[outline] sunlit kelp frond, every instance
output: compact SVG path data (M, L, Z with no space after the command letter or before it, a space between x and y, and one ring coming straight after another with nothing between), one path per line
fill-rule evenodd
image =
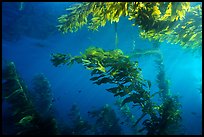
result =
M89 80L92 80L94 84L95 84L99 85L108 83L113 85L113 88L106 89L107 91L113 93L115 97L116 96L124 97L123 102L122 100L121 107L122 107L127 103L132 102L138 105L142 110L143 116L139 119L142 119L145 115L149 115L155 117L156 113L153 108L154 104L151 102L150 98L151 98L149 89L148 85L149 85L147 81L143 79L141 72L141 70L138 66L138 62L130 61L129 57L125 55L124 55L122 51L118 49L114 50L106 51L100 48L93 47L89 47L85 52L86 53L81 53L81 56L76 56L71 58L71 59L64 61L62 59L62 63L66 61L68 65L71 62L75 62L81 64L87 69L93 71L91 72L92 78ZM54 54L53 55L54 57L58 57ZM139 120L135 125L140 121L141 120Z
M202 22L201 24L202 16L202 9L200 5L195 7L190 7L190 2L94 2L92 3L84 2L67 9L71 11L71 12L62 16L58 18L60 25L58 25L59 30L64 33L71 32L76 32L78 29L87 24L89 30L98 30L98 27L105 26L107 21L114 22L118 23L121 16L127 16L129 21L133 21L133 26L139 26L140 30L140 37L151 40L156 40L162 42L166 40L172 44L179 44L184 47L188 47L193 48L201 47L202 29Z
M65 65L64 62L68 62L65 64L72 64L75 62L83 65L86 69L91 70L91 74L92 78L90 79L93 83L98 85L105 84L111 84L114 86L105 90L112 93L116 96L120 96L122 99L119 103L121 108L125 108L123 111L130 117L127 106L126 108L127 103L132 103L140 108L142 112L142 114L135 122L131 115L131 118L134 122L133 126L136 126L139 122L144 121L143 122L144 127L137 132L140 132L146 130L148 134L153 134L157 135L164 134L169 134L168 132L170 128L168 127L173 125L172 119L176 124L180 118L179 110L177 106L178 102L172 101L174 97L167 93L169 90L168 83L166 84L162 63L161 55L157 50L156 54L160 60L158 60L158 64L161 68L159 70L158 78L161 84L159 87L160 91L154 93L150 95L151 82L143 79L142 75L142 71L138 66L138 61L131 61L128 56L124 55L122 51L118 49L114 50L106 51L100 48L94 47L90 47L83 53L79 56L75 56L70 58L63 58L66 60L61 60L61 63ZM155 103L150 100L158 93L162 99L161 105ZM168 113L164 110L168 108L173 111L168 111ZM54 54L52 56L56 58L59 57ZM94 115L98 115L98 110L97 113L93 113ZM148 116L148 118L144 120L145 116ZM154 47L158 47L158 43ZM55 64L55 62L52 63ZM60 64L60 62L57 63ZM171 118L171 120L168 119Z
M128 14L128 7L129 3L125 2L84 2L80 4L79 4L67 9L71 11L69 14L62 15L62 16L58 18L60 25L58 25L58 29L64 33L71 32L76 32L80 28L86 24L88 25L88 29L93 30L93 31L98 30L98 27L103 26L105 26L106 22L107 21L114 22L118 22L120 17L124 15L125 16L129 15Z
M88 16L92 11L90 10L91 8L91 3L89 3L83 2L85 3L77 4L71 7L66 9L67 10L71 12L69 14L65 14L58 18L58 20L60 24L59 26L58 24L58 29L64 33L71 32L75 32L84 25L87 24L87 20Z
M124 84L130 82L138 82L138 86L144 84L143 78L141 76L141 69L137 67L137 62L131 62L128 56L124 55L122 51L119 49L108 51L104 51L103 49L94 47L89 47L91 48L86 49L85 53L81 53L81 56L76 56L71 58L67 60L62 60L61 63L66 62L67 62L68 65L70 62L75 62L83 64L83 66L87 69L92 71L91 75L94 75L99 76L97 77L93 77L92 80L96 82L95 83L99 85L106 82L110 83L119 84L117 85ZM59 57L55 54L53 54L53 57L55 58ZM53 61L53 59L50 60Z
M182 20L189 9L190 7L190 3L186 2L159 2L157 3L149 2L147 8L149 10L145 10L146 13L145 14L141 12L141 17L138 24L140 26L142 34L141 35L141 36L145 35L143 33L150 35L152 35L148 37L154 36L153 34L159 35L157 34L163 34L165 31L167 34L171 32L169 32L178 20L178 19ZM158 39L159 36L156 37L152 39ZM183 8L184 7L186 8Z
M190 8L190 2L164 2L162 3L161 1L161 7L160 5L158 6L164 9L161 9L166 11L164 12L160 12L162 13L161 16L160 16L155 20L163 21L167 20L173 22L179 20L183 20L185 17L186 12L188 12Z
M183 3L179 6L181 9L181 11L177 11L178 15L177 17L176 15L174 21L168 20L163 20L162 22L161 18L156 24L158 25L153 27L151 27L155 29L148 30L140 29L140 36L143 38L151 40L156 40L160 42L166 41L169 43L174 44L178 44L185 48L199 48L203 45L201 45L202 41L202 21L201 23L202 17L202 10L200 5L193 7L190 8L188 4L187 3ZM177 18L180 18L180 21L177 21ZM186 11L185 13L182 11Z
M80 28L86 24L88 24L88 28L91 30L98 30L98 27L103 26L105 26L106 22L106 21L115 22L119 22L120 17L123 16L133 15L137 15L134 10L136 8L137 11L140 8L145 8L143 3L141 2L94 2L92 3L88 2L84 2L80 4L79 4L67 9L71 11L70 13L63 15L62 16L58 18L60 25L58 25L59 30L63 32L63 33L72 32L76 32ZM132 18L131 16L130 19Z
M142 27L142 29L146 31L155 30L159 29L159 31L160 31L168 26L166 24L164 28L159 28L158 29L158 25L161 27L161 22L164 26L164 22L168 23L169 22L173 22L178 20L178 19L182 20L185 16L186 12L188 11L190 7L190 3L188 2L95 2L91 3L85 2L80 4L79 4L67 9L71 11L71 13L63 15L62 16L58 18L60 25L58 26L60 31L64 32L65 33L69 31L71 32L76 31L83 26L83 25L88 24L88 28L92 30L96 30L100 26L104 26L106 23L106 21L115 22L119 22L119 18L122 16L128 16L128 20L133 20L137 21L132 25L138 25Z
M189 9L190 7L190 3L180 2L146 2L142 3L144 8L138 8L138 10L137 17L133 18L133 17L130 19L135 19L135 24L133 25L139 25L140 31L140 36L144 38L148 38L150 40L165 40L160 38L163 35L169 34L172 30L172 27L177 23L178 19L183 20L184 17L186 13Z
M172 35L177 38L174 39L170 38L172 37L167 38L168 41L174 44L175 44L179 43L181 46L185 48L198 49L202 47L202 10L201 5L197 5L199 6L192 7L188 13L186 14L186 18L182 21L178 27L173 29L174 31ZM173 40L168 40L171 39Z
M146 82L143 78L141 73L141 69L138 66L138 62L136 62L130 61L129 57L123 54L123 52L119 49L107 51L102 50L104 49L93 47L89 47L91 48L86 49L85 53L81 53L81 56L76 56L71 58L65 61L63 59L60 63L67 62L68 65L71 62L76 62L81 64L87 69L92 71L91 73L92 77L91 80L95 82L94 83L99 85L102 84L107 83L111 83L116 85L116 87L114 88L107 89L107 91L112 92L117 96L124 96L129 94L133 90L136 88L138 90L141 88L141 91L138 91L138 92L146 91L142 89L146 87L147 87ZM57 57L54 53L52 57ZM53 61L53 59L50 60Z

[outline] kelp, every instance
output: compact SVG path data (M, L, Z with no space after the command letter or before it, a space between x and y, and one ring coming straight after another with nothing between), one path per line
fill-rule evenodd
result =
M52 94L51 85L48 80L44 75L45 74L40 73L40 74L35 75L33 79L32 80L32 88L30 93L30 97L34 105L35 109L40 115L41 117L46 118L48 116L52 109L52 102L53 98Z
M119 124L119 119L118 119L116 114L114 110L115 109L113 109L107 104L101 108L95 110L89 111L89 116L96 119L95 126L94 124L93 130L96 135L120 135L122 134L121 127Z
M69 13L65 14L58 18L59 23L58 29L64 33L71 32L75 32L84 25L88 25L88 29L95 31L100 27L106 26L105 25L108 21L116 23L119 22L120 17L124 16L128 17L128 20L133 21L133 26L138 26L140 35L143 38L151 40L157 40L160 42L166 41L175 44L179 44L186 49L187 47L194 48L200 48L202 39L202 7L199 5L194 7L190 7L190 2L82 2L67 9ZM117 32L116 34L116 41L117 39ZM117 46L117 40L116 43Z
M189 8L185 14L181 12L182 13L178 12L179 14L183 15L182 20L169 22L170 21L160 21L156 24L157 26L158 27L154 26L151 29L145 30L141 28L140 29L140 36L143 38L151 40L149 41L156 40L162 42L166 41L169 43L174 44L178 44L184 48L198 49L202 47L201 42L202 44L202 9L200 5L197 6ZM172 14L171 16L168 17L172 17ZM163 28L160 27L162 26Z
M119 96L123 98L121 102L121 108L131 102L135 105L137 105L141 108L142 114L138 120L134 124L135 127L147 114L150 117L146 119L143 122L144 127L137 132L147 130L147 134L156 134L154 135L163 134L169 134L169 127L175 124L178 124L181 118L179 109L180 105L178 102L178 99L173 99L176 97L166 93L167 90L169 93L169 87L165 84L164 86L161 82L165 82L163 69L163 67L159 70L159 74L158 74L160 82L163 87L159 86L160 91L153 93L151 96L150 93L151 81L143 79L141 72L142 71L138 66L138 61L130 61L130 58L128 56L124 55L122 51L118 49L115 50L105 51L103 49L95 47L91 47L86 49L85 53L81 53L81 56L76 56L72 57L68 54L70 58L67 60L63 60L62 63L67 62L66 66L74 63L73 62L79 63L83 65L87 69L92 71L91 74L93 83L98 84L98 85L108 83L114 86L106 90L114 94L114 96ZM159 94L162 99L162 103L160 105L152 102L151 98L157 94ZM51 61L56 60L57 54L53 54ZM157 50L157 54L161 56ZM169 111L165 110L169 108ZM160 65L162 64L160 61ZM66 56L66 54L63 55Z
M129 108L128 104L122 105L123 99L120 97L118 97L115 102L115 103L113 104L117 106L119 111L120 111L122 117L122 121L125 121L120 123L122 124L124 123L125 125L130 127L133 131L133 132L137 131L137 127L133 125L135 124L135 120L136 119L132 112L131 111L130 106Z
M141 73L141 69L138 66L138 62L136 61L130 61L130 59L125 55L123 53L120 49L105 51L100 48L93 47L89 47L91 48L86 49L85 53L80 56L78 56L72 57L67 60L62 61L63 64L63 62L67 62L66 66L67 65L69 65L73 63L73 62L80 63L87 69L92 71L91 73L92 77L90 80L94 83L98 85L108 83L115 85L115 86L116 87L107 89L108 92L112 92L117 96L124 96L129 94L134 91L135 92L143 93L148 94L149 93L142 88L144 87L148 87L146 82L142 77ZM54 53L50 61L57 60L58 55ZM66 54L63 55L66 56Z
M153 55L156 57L155 62L158 72L156 77L157 79L156 80L158 84L159 91L152 94L151 96L155 96L157 93L161 99L162 103L159 105L153 107L157 112L159 114L157 118L155 116L152 120L152 117L151 120L147 119L143 121L143 125L147 128L143 128L138 131L141 132L146 129L148 129L147 135L148 134L174 134L179 133L178 129L179 130L181 122L181 114L180 107L181 109L181 104L179 103L178 96L174 95L171 95L171 93L169 87L169 80L166 79L166 74L164 69L163 56L160 50L159 51L159 47L161 43L157 41L156 43L156 40L153 44L153 48L149 50L141 50L132 54L131 53L131 58Z
M78 106L75 104L73 104L68 114L69 118L71 121L71 123L69 123L69 127L67 129L70 131L66 134L75 135L88 135L91 131L92 133L91 129L92 131L92 125L87 121L83 119L80 113Z
M46 115L46 118L41 116L40 112L36 111L36 109L30 97L30 93L26 85L17 72L16 69L14 62L8 62L2 73L3 75L3 98L4 96L6 102L8 102L11 106L11 107L8 111L11 120L12 119L13 119L12 124L14 132L14 133L11 134L22 135L35 135L54 134L58 134L56 123L55 119L50 115Z
M16 68L14 62L8 62L6 66L3 70L3 83L2 87L4 95L5 100L12 104L12 115L14 118L14 122L17 123L22 119L27 116L30 116L34 114L35 112L33 105L30 99L27 95L28 95L28 89L26 86L24 82L19 76L16 71Z

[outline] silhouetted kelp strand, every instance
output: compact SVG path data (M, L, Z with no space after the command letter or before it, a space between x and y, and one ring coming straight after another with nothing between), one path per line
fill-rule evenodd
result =
M21 135L40 134L57 134L56 127L56 123L52 123L53 119L52 117L48 118L48 115L45 119L41 117L40 116L36 111L32 102L30 99L29 95L28 90L24 82L20 78L17 73L16 70L14 62L9 62L6 67L3 73L5 74L3 78L6 82L3 87L5 88L4 91L11 95L6 97L6 101L11 104L11 112L14 114L10 115L13 117L14 121L14 126L16 130L17 131L15 131L17 135Z
M27 97L27 88L24 84L23 82L18 75L16 71L15 65L14 62L9 62L6 67L4 71L5 75L4 77L5 81L4 85L3 86L3 91L4 89L6 94L5 98L9 101L15 104L15 100L17 96L20 98L16 100L21 100L21 101L23 105L23 101L25 104L29 104L31 103L29 99Z
M52 103L54 100L52 95L51 86L48 80L44 75L45 74L41 73L36 75L35 75L33 79L32 80L32 92L30 92L31 99L34 105L37 112L41 114L38 115L41 115L43 117L49 114L52 107Z
M95 133L95 134L104 135L121 134L121 128L118 122L119 122L117 117L116 116L115 112L107 103L105 106L99 109L91 111L89 113L91 116L96 118L95 127L94 125Z
M25 119L26 116L30 116L35 113L34 109L28 97L27 99L27 89L22 80L21 81L16 71L15 65L14 62L9 62L3 72L5 74L3 78L4 79L7 81L3 84L3 89L5 93L6 91L6 95L5 97L6 101L10 103L12 107L11 108L12 116L14 119L15 125L16 123L18 127L26 121L26 120L23 120L23 118ZM19 130L15 131L18 132L18 131ZM29 122L31 122L30 120Z

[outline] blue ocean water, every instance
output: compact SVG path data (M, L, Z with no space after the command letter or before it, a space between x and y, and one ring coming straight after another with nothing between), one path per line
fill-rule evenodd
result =
M70 67L66 66L55 67L50 60L52 53L69 53L73 55L80 55L80 52L84 52L88 47L93 46L99 47L105 50L111 50L115 49L115 32L113 24L107 23L105 27L100 27L98 32L94 32L88 31L86 26L74 33L63 34L57 30L56 26L58 25L57 18L66 12L66 7L76 3L68 2L52 2L48 3L44 2L2 2L2 9L2 67L3 69L8 61L14 61L17 71L30 89L33 77L37 74L43 73L50 83L53 97L53 107L56 111L52 111L59 127L61 123L67 123L69 126L70 120L68 114L73 104L78 106L82 118L92 122L88 114L89 111L105 106L107 104L113 108L121 122L123 118L120 113L120 108L114 105L117 98L111 93L105 90L111 85L97 85L92 83L89 79L91 78L90 71L85 69L81 64L75 64ZM181 110L182 114L182 133L186 135L202 135L202 59L202 55L198 55L194 53L183 50L181 46L163 42L160 47L163 57L166 76L170 83L170 89L172 93L179 95L182 106ZM140 38L138 32L138 28L131 26L131 22L124 17L122 17L117 25L118 39L118 46L126 55L132 52L136 49L146 49L151 48L152 42ZM151 90L154 91L158 90L156 79L157 71L153 56L147 56L138 58L139 65L142 70L142 74L144 78L150 80L152 84ZM135 134L128 125L120 124L122 134ZM4 99L2 103L3 107L2 112L4 121L8 118L6 109L10 106ZM10 127L3 122L3 134L13 134L12 127ZM141 114L129 104L132 113L137 117Z

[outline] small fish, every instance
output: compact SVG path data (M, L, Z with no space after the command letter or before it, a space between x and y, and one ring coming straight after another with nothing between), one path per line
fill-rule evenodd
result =
M122 97L128 94L127 92L119 92L114 95L115 96L121 96Z
M78 90L78 93L81 93L82 91L83 90Z
M149 88L151 88L151 82L152 81L148 80L147 81Z
M123 125L125 123L123 122L119 123Z
M89 80L93 81L97 80L101 77L100 76L98 77L93 77Z
M137 104L133 104L132 107L133 108L136 106L140 106Z
M19 11L22 11L24 8L24 2L20 2Z
M34 46L41 48L47 47L46 46L46 45L39 42L37 42L37 44L36 42Z
M111 79L107 78L103 78L99 80L96 82L94 82L95 85L95 83L99 85L103 83L107 83L111 82Z
M58 101L60 99L60 95L59 97L54 98L53 97L52 102Z
M17 123L23 125L24 126L31 122L33 119L33 117L29 115L24 117Z
M118 93L116 92L121 90L120 87L112 87L114 88L105 89L108 91L114 93Z
M132 102L133 99L131 95L130 97L125 98L122 103L121 106L122 106L126 103Z
M192 115L197 115L197 113L195 112L191 112Z

